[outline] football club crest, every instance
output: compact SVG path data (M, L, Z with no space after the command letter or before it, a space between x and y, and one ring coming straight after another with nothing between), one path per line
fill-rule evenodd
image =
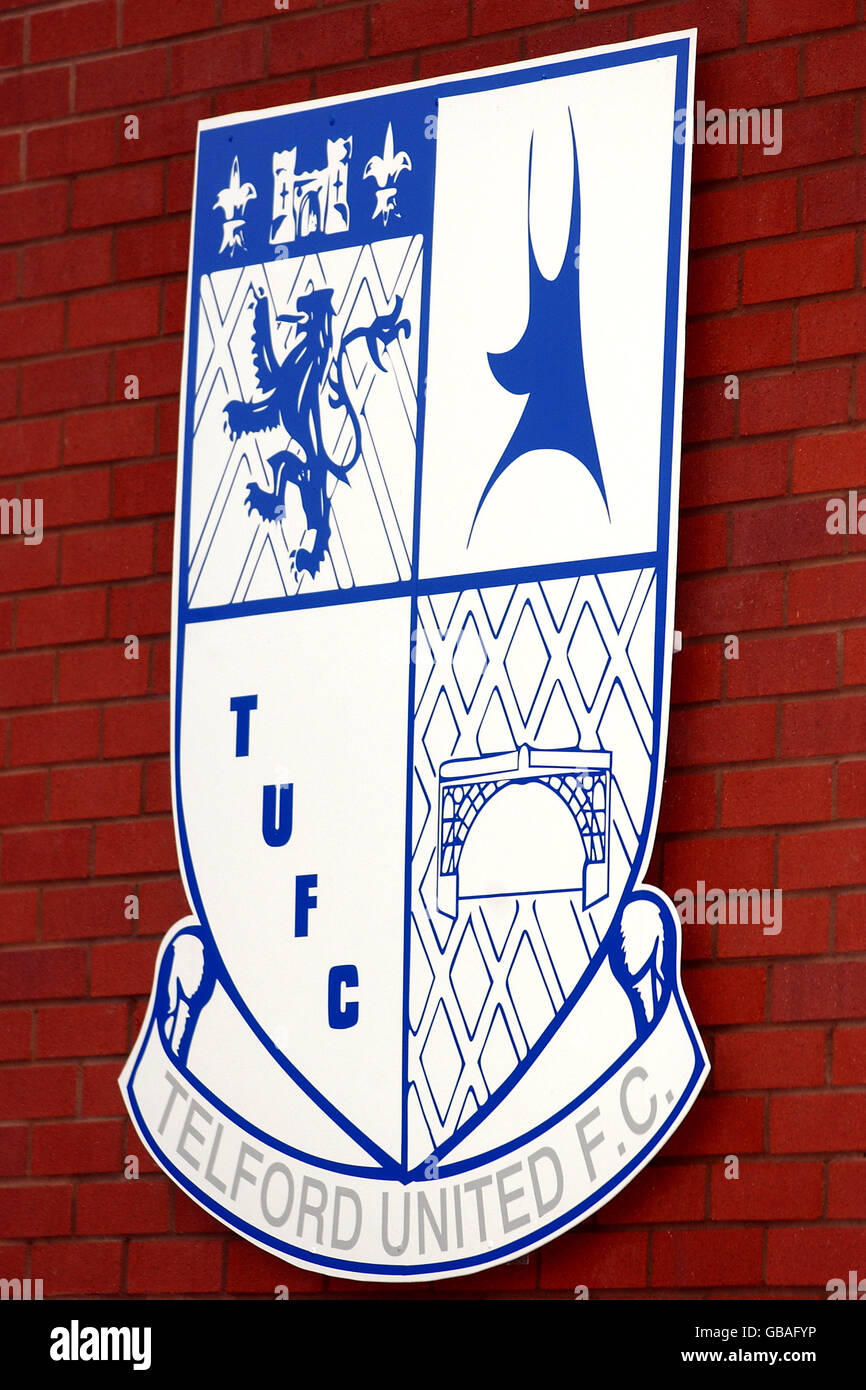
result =
M174 577L173 808L190 913L164 940L147 1019L120 1083L143 1143L181 1188L233 1230L300 1266L366 1280L420 1280L464 1273L517 1257L592 1214L653 1158L691 1105L709 1067L680 984L680 923L668 899L644 882L661 794L671 667L694 36L689 33L280 110L205 121L199 132L184 374Z

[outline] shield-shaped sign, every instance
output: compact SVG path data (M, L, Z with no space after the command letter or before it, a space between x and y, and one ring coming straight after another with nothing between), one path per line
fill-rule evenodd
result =
M186 341L174 583L173 769L177 837L192 914L164 942L148 1018L120 1083L141 1136L162 1167L203 1206L258 1244L306 1267L367 1279L421 1279L466 1272L518 1256L592 1213L650 1160L692 1103L708 1065L679 983L679 921L665 896L643 884L659 803L669 701L694 33L688 33L324 102L203 122L199 133Z

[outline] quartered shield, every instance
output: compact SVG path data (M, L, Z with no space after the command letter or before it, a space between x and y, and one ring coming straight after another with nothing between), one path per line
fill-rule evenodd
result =
M176 834L192 914L165 939L146 1024L120 1083L141 1136L164 1169L204 1207L260 1246L307 1267L367 1279L420 1279L467 1272L521 1255L595 1211L649 1161L691 1105L708 1065L679 983L679 920L665 896L643 884L661 791L670 684L694 35L687 33L422 84L203 122L199 134L183 389L174 583L173 761Z

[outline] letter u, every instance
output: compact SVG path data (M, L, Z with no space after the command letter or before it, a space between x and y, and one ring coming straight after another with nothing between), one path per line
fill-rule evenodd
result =
M293 825L293 784L282 784L279 788L279 813L277 814L276 785L263 786L262 815L262 831L265 842L272 847L280 847L286 845L291 837Z

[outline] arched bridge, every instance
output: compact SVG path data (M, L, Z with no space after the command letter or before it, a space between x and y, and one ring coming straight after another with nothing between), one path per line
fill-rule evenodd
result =
M456 918L461 857L470 829L483 807L504 787L532 783L549 788L568 808L581 836L585 855L583 878L583 908L588 908L606 896L608 889L608 854L610 819L610 784L611 754L606 751L583 752L573 749L534 749L525 744L510 752L446 761L439 770L439 843L437 865L437 904L442 913Z

